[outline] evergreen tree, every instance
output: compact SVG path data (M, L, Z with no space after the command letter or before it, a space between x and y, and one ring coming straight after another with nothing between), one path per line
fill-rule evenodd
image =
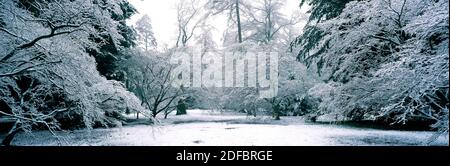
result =
M319 22L331 19L339 16L347 3L353 0L302 0L299 7L303 7L307 3L310 7L308 13L311 13L307 24L304 29L304 33L300 36L295 39L291 44L290 51L298 51L297 59L305 63L309 68L310 62L309 58L316 56L325 50L324 44L322 47L316 48L324 35L324 32L315 26ZM319 51L315 53L309 53L314 49L318 49ZM321 63L318 63L317 66L322 67ZM320 72L317 73L320 75Z
M143 45L145 49L146 53L149 49L150 48L155 48L157 45L156 39L154 36L154 34L152 28L151 21L150 17L146 14L140 18L137 22L136 24L136 28L138 35L137 35L139 43Z
M105 29L97 29L104 32L100 35L92 35L91 40L96 43L102 43L101 48L87 48L88 53L96 59L97 65L97 69L99 73L109 79L123 80L121 73L123 72L118 71L118 63L124 55L124 51L127 49L135 46L136 35L133 29L126 24L126 20L136 13L137 11L127 0L122 0L118 3L120 7L120 10L108 10L112 19L118 22L116 29L114 29L118 31L119 36L112 35Z

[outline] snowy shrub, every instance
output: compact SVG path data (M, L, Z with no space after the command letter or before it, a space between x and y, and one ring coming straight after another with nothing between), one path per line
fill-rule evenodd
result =
M308 90L307 95L305 96L307 100L303 101L311 104L309 105L315 105L316 107L314 111L311 112L312 116L317 116L325 114L329 114L335 111L336 110L335 105L331 103L332 98L336 95L336 87L340 84L332 83L327 83L329 84L322 83L318 83Z
M301 106L304 99L307 94L308 89L312 87L316 82L316 78L312 75L308 73L306 67L302 64L296 61L296 60L291 54L283 53L280 55L279 68L279 89L276 98L268 99L269 103L275 104L279 104L281 111L281 115L302 115L306 114L306 106L304 102Z
M126 74L125 79L127 88L139 97L142 106L150 111L142 113L147 117L153 118L162 112L167 116L172 111L176 108L176 104L183 93L181 88L172 87L172 75L173 66L169 63L169 59L173 50L169 50L167 53L149 52L143 52L139 50L134 50L132 56L122 62L122 65ZM133 105L137 106L137 102Z
M135 96L132 92L127 91L122 83L117 81L112 80L110 81L105 79L103 82L97 83L92 87L97 91L95 95L97 96L99 105L102 110L106 113L105 115L118 119L123 120L122 113L131 112L142 112L145 114L149 114L144 107L141 106L141 102L139 98Z
M448 82L449 69L448 62L448 0L440 1L396 0L374 0L370 1L352 1L347 4L340 15L332 19L322 21L315 25L310 25L319 30L322 35L311 49L300 50L299 59L307 64L310 69L314 69L329 86L317 85L308 92L320 98L319 112L341 114L352 120L367 120L384 119L391 123L404 123L411 120L420 121L431 121L435 123L433 127L448 134L448 110L449 105ZM308 45L299 45L301 49Z
M444 6L448 5L448 1L441 1L428 4L419 11L421 15L411 18L410 22L404 27L405 31L417 36L403 44L401 50L393 55L399 59L398 61L387 64L375 73L376 78L371 81L375 83L379 83L383 82L378 89L381 91L390 87L397 87L385 93L390 96L386 106L382 107L383 115L397 114L395 120L404 123L410 118L419 118L432 120L436 123L432 126L440 131L448 133L449 82L449 56L448 51L449 39L449 29L448 8Z
M91 128L97 125L107 126L106 118L104 109L107 103L103 103L105 95L110 95L110 99L118 100L130 109L142 109L135 104L140 102L116 82L109 81L100 75L96 68L97 64L94 58L88 55L85 50L90 49L96 50L107 41L92 41L92 37L108 35L115 44L122 38L116 28L118 23L112 17L110 12L121 13L118 2L106 1L100 3L89 0L61 0L48 2L42 1L24 1L14 0L0 2L0 45L0 118L6 118L14 120L15 124L2 144L9 144L15 133L22 130L29 132L35 128L49 129L51 131L67 128L85 127Z

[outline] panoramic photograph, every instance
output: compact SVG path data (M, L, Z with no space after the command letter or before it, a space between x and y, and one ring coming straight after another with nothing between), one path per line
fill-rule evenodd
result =
M449 147L449 0L443 0L52 0L0 0L0 149L12 146L445 146ZM180 158L185 159L187 155L181 151ZM272 155L267 152L266 159Z

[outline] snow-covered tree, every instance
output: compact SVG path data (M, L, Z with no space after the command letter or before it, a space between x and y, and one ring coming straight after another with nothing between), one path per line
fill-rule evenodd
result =
M148 56L149 52L141 52L137 49L130 58L123 62L123 66L126 73L126 82L128 89L136 94L142 102L141 105L151 111L146 116L155 117L160 113L166 113L166 115L176 107L176 103L184 92L179 88L173 87L172 84L173 80L172 75L173 66L168 62L172 52L164 53L152 53Z
M308 13L310 14L309 21L307 21L311 23L314 22L320 22L324 20L328 20L336 17L340 15L346 4L353 0L331 0L333 1L327 0L301 0L300 5L298 6L303 7L307 5L310 6Z
M301 60L303 58L307 55L311 54L310 51L311 50L319 49L316 47L323 37L324 33L321 29L316 27L317 23L331 19L336 17L340 15L346 4L353 0L339 0L335 1L325 0L302 0L300 3L300 8L304 7L309 6L309 10L306 12L310 15L307 24L303 29L303 33L294 40L293 41L290 46L291 51L298 52L297 58ZM301 48L302 51L296 50L292 50L295 48ZM306 65L309 66L309 64L306 60ZM320 52L319 50L316 54Z
M115 125L117 121L109 118L111 110L103 109L109 105L119 106L123 104L123 109L111 109L115 112L120 112L126 109L144 109L135 104L140 102L133 94L129 93L119 84L107 80L97 72L95 59L86 52L86 48L93 49L99 49L103 43L90 40L106 34L111 36L112 41L118 43L122 36L118 32L116 28L118 22L111 17L111 11L122 12L119 3L107 1L100 3L89 0L78 0L74 1L62 0L46 2L42 1L0 1L0 19L2 23L0 27L1 46L0 61L0 118L14 121L14 125L1 144L9 145L17 132L22 131L29 132L36 128L45 128L51 131L67 128L103 126Z
M273 113L275 119L279 120L281 115L303 115L309 112L311 110L307 110L301 105L308 91L314 84L318 83L317 78L314 77L314 75L310 74L305 66L296 60L296 58L290 53L280 52L279 68L278 93L276 97L265 99L271 105Z
M385 119L389 122L402 123L409 121L432 121L440 131L448 132L448 81L448 10L446 6L449 1L388 0L374 0L370 1L350 1L340 14L334 18L319 22L314 28L321 32L314 45L300 45L299 59L307 64L309 68L316 71L332 90L328 91L328 96L323 96L320 108L324 113L337 113L343 115L352 120L370 119L374 120ZM312 94L321 91L311 91ZM312 49L301 49L306 47Z
M206 13L206 15L202 15L203 10L202 12L203 6L200 0L182 0L177 3L177 16L178 34L176 43L176 47L183 46L183 47L187 46L188 41L190 41L194 35L196 30L201 26L208 16Z
M250 40L259 43L270 44L279 42L283 38L287 38L287 34L283 34L284 30L294 25L299 22L303 18L299 15L287 16L282 13L285 1L283 0L262 0L264 1L259 1L249 4L250 10L248 13L248 18L243 21L243 26L245 30L245 34L249 34L244 37L244 40Z
M102 75L109 79L122 80L123 75L120 75L121 71L117 69L119 68L118 63L125 53L124 51L132 47L136 46L136 33L134 29L126 24L126 20L130 18L134 14L138 11L126 0L119 0L117 1L109 1L99 2L93 1L94 4L99 4L104 11L105 16L109 16L114 23L109 26L111 27L97 26L93 27L97 30L92 35L90 39L92 42L97 43L98 47L90 47L90 45L86 45L87 52L94 57L97 63L97 69L100 73ZM115 8L109 8L110 4L115 4ZM100 32L100 35L95 33Z
M213 40L213 36L212 34L215 29L214 27L206 24L206 22L203 22L200 28L201 33L197 36L196 37L196 43L194 43L202 48L201 53L204 53L210 51L215 51L217 48L218 47L216 42Z
M150 17L146 14L145 14L136 22L136 26L135 28L137 31L138 36L138 40L140 43L140 44L144 46L146 52L147 50L148 52L149 48L156 48L157 46L157 42L155 37L154 36L153 30Z
M227 40L232 40L241 43L243 42L243 32L241 22L241 16L244 8L247 8L246 1L238 0L224 0L220 1L214 0L209 0L207 4L206 5L207 8L211 10L213 15L224 13L228 14L228 22L230 26L234 26L236 27L236 31L235 31L231 29L227 30L226 34L225 36L229 38L232 36L231 39L224 39ZM231 42L234 43L236 42Z

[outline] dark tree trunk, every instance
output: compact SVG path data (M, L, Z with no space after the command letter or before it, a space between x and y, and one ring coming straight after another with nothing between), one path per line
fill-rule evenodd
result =
M167 119L167 117L169 113L165 113L164 118L165 119Z
M12 141L17 133L20 131L18 130L16 130L12 132L5 137L2 142L2 145L6 146L10 146Z
M186 109L187 111L187 107L183 100L179 100L178 102L176 115L182 115L187 114Z
M11 129L7 136L3 139L1 144L5 146L10 146L12 141L17 133L20 131L20 128L18 127L19 125L17 121L16 122L14 125Z
M280 109L278 105L274 105L276 106L273 106L273 115L275 120L280 120Z
M275 112L275 120L280 120L280 116L278 112Z
M236 0L236 13L237 21L238 35L239 43L242 43L242 32L241 27L240 16L239 9L240 11L239 6L239 0Z

